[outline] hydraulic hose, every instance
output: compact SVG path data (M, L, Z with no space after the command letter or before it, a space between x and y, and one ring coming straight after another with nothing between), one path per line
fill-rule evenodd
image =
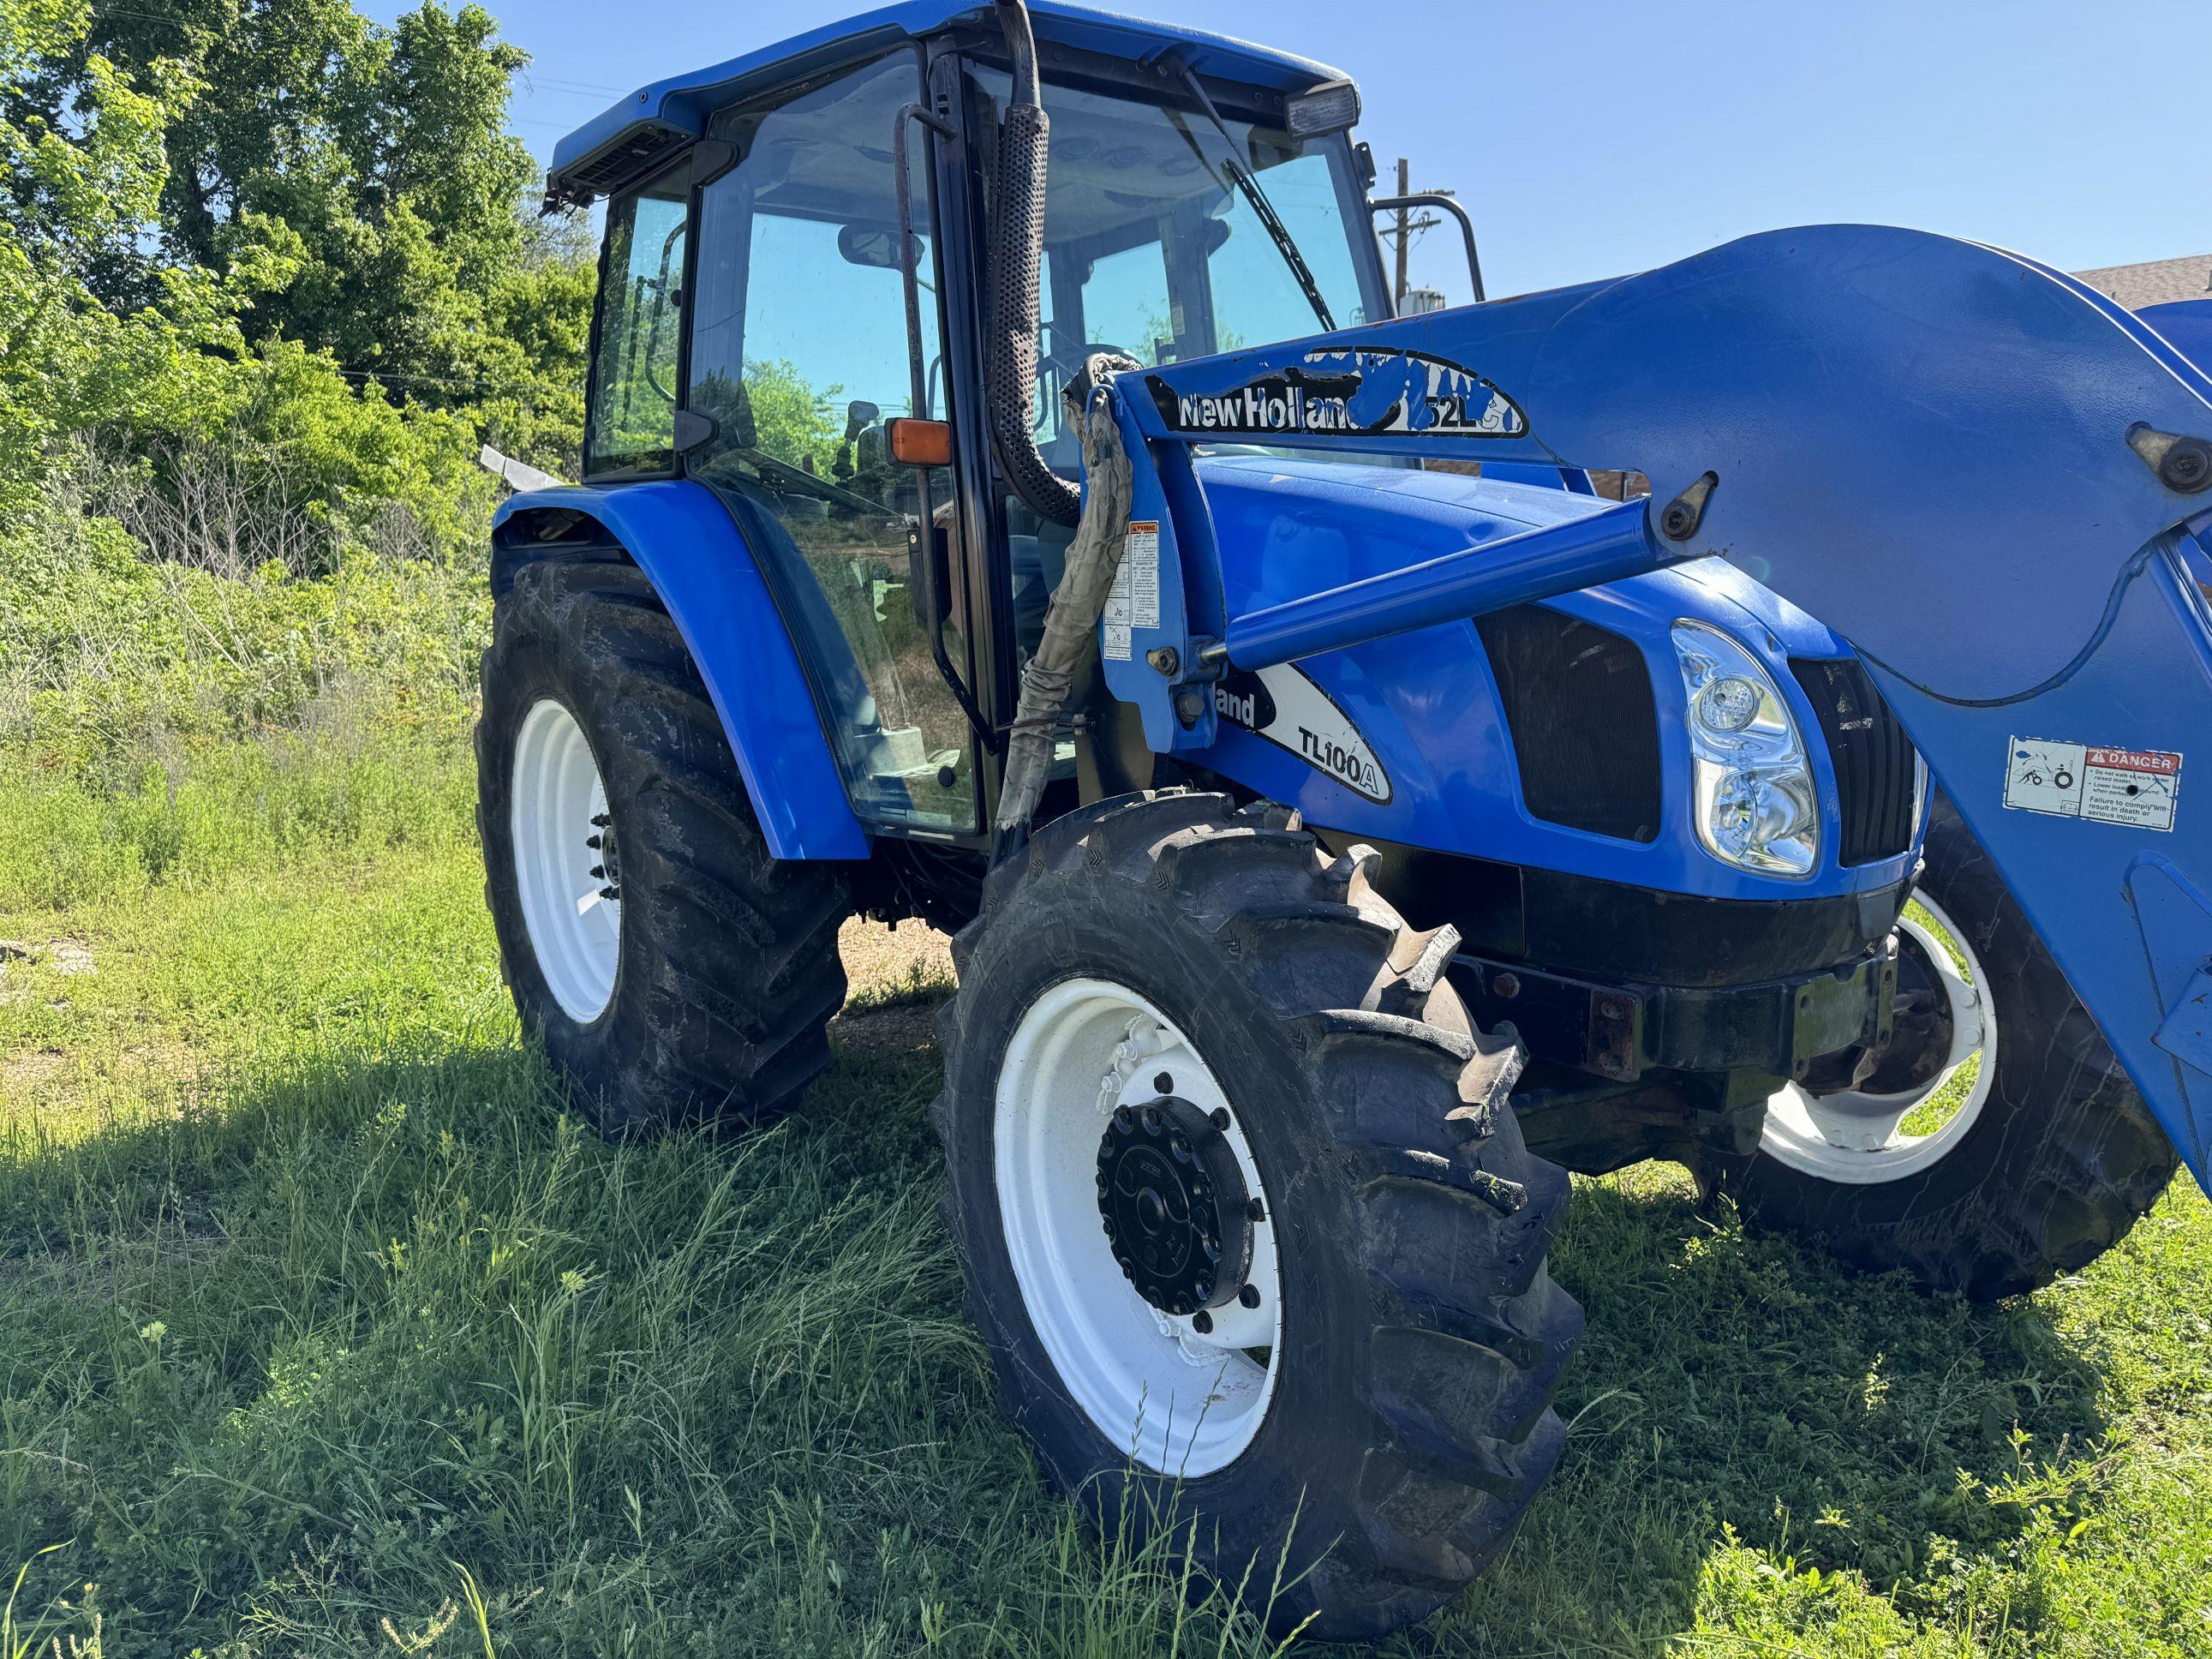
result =
M1041 105L1035 38L1024 0L994 0L1012 58L1012 91L1000 133L993 224L986 343L987 422L1000 469L1020 498L1049 523L1073 526L1079 519L1080 490L1052 471L1037 448L1031 422L1037 385L1037 336L1047 178L1048 120Z

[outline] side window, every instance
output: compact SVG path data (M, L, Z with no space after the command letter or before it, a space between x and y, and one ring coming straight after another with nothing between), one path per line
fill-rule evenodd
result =
M602 298L586 447L586 474L666 472L672 470L689 183L689 166L681 166L610 205L603 267Z
M800 644L857 811L869 820L966 831L977 821L969 727L934 661L923 579L912 550L923 540L924 475L889 459L884 424L907 414L943 418L943 375L926 158L916 131L908 164L916 234L904 254L919 277L927 396L915 410L890 146L897 110L921 95L916 59L904 52L850 72L770 108L733 111L714 131L738 148L738 161L702 191L688 407L715 421L714 437L686 457L686 473L720 492L775 576L781 600ZM950 476L933 470L927 477L931 532L951 535ZM944 631L950 659L965 661L957 612Z

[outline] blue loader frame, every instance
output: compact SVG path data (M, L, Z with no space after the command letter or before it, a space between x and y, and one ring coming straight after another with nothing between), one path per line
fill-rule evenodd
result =
M1201 750L1217 740L1212 707L1143 666L1161 647L1216 672L1330 652L1704 557L1723 557L1850 641L2091 1011L2201 1184L2212 1166L2212 811L2179 793L2186 756L2212 743L2212 615L2181 554L2212 530L2212 381L2154 330L2069 277L2014 254L1913 231L1830 226L1757 235L1645 274L1123 375L1115 409L1138 473L1132 516L1160 524L1161 626L1137 633L1131 660L1108 665L1113 690L1144 710L1146 734L1170 750ZM1215 584L1220 565L1192 447L1234 437L1300 448L1466 456L1554 466L1636 468L1652 478L1652 497L1243 615L1223 616ZM2054 740L2115 757L2156 757L2179 807L2160 821L2127 805L2042 811L2007 799L2021 738ZM1298 380L1338 384L1356 366L1354 392L1285 397ZM1389 377L1389 396L1364 408L1360 396L1372 376ZM1486 426L1463 417L1479 390Z

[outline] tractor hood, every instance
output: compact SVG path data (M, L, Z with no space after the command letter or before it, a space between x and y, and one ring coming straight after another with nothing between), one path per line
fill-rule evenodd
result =
M1717 558L1613 582L1484 622L1456 621L1255 672L1231 671L1214 693L1218 735L1202 763L1265 794L1298 805L1311 823L1362 836L1705 896L1742 898L1769 886L1777 898L1873 892L1905 878L1912 850L1844 865L1846 795L1796 665L1849 659L1850 649L1822 624ZM1556 486L1390 465L1295 460L1249 453L1205 455L1195 463L1218 548L1226 613L1236 615L1596 512L1613 503ZM1807 878L1759 878L1710 857L1689 827L1692 788L1686 698L1672 630L1685 619L1723 630L1762 664L1805 734L1824 793L1825 853ZM1538 753L1522 754L1514 741L1516 727L1551 732Z

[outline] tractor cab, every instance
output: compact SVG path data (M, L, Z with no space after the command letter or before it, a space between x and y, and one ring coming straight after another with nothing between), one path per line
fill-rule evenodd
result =
M648 89L562 145L552 167L555 201L606 200L602 306L593 343L585 476L594 485L681 476L712 489L737 520L792 630L856 817L873 833L981 842L993 786L992 754L1014 708L1015 675L1036 644L1071 534L1008 489L984 428L984 257L998 135L1011 85L1005 36L970 6L894 7L817 42L809 37ZM1033 438L1046 464L1073 484L1081 461L1058 393L1091 354L1106 349L1152 367L1385 317L1389 301L1364 199L1372 169L1347 134L1358 105L1349 83L1319 65L1200 34L1036 8L1051 136L1042 263ZM1067 741L1060 770L1073 776L1077 744Z

